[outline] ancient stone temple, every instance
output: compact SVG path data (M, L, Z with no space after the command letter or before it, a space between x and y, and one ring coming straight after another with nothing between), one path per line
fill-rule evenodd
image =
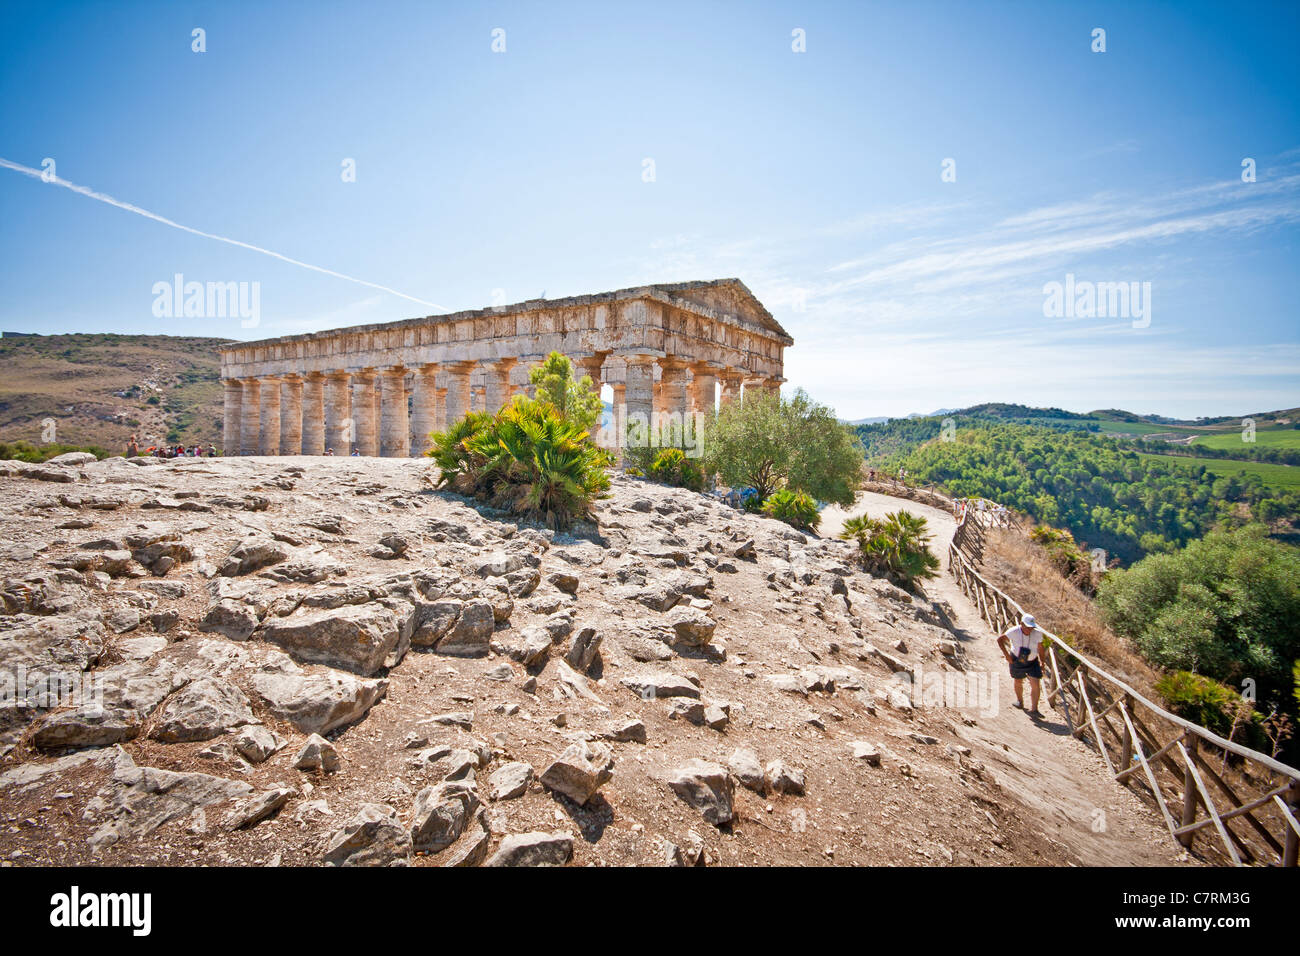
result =
M475 409L496 410L528 386L528 370L555 350L570 357L577 375L589 374L596 386L611 385L617 421L654 414L702 412L738 398L744 389L776 389L783 381L783 351L794 341L739 279L648 286L554 300L534 300L514 305L234 344L221 349L221 375L225 392L224 441L226 455L320 455L326 453L394 457L418 456L427 446L427 436Z

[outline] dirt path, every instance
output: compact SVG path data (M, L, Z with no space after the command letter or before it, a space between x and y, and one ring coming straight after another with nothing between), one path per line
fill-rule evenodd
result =
M823 512L820 534L834 537L847 517L864 513L876 517L902 508L926 518L933 533L932 549L943 559L944 573L925 584L926 595L951 607L953 629L963 644L968 674L982 674L996 689L996 714L961 708L976 724L959 729L977 757L985 763L1002 787L1039 812L1043 830L1048 837L1070 848L1085 865L1164 866L1190 862L1169 836L1157 812L1131 792L1113 782L1098 754L1070 735L1063 714L1040 702L1045 718L1037 723L1015 706L1014 690L994 635L948 572L948 547L956 527L953 515L917 502L864 491L850 510L831 506Z

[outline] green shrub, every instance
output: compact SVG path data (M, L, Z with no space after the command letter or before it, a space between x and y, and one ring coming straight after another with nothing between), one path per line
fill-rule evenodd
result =
M1184 719L1200 725L1223 737L1255 747L1264 741L1260 715L1254 710L1253 705L1230 688L1206 676L1185 671L1174 671L1164 675L1155 683L1155 689L1164 699L1170 711Z
M1044 635L1042 642L1042 651L1045 661L1047 660L1046 653L1056 643L1073 648L1078 648L1078 641L1073 635L1065 632L1054 635ZM1057 656L1059 662L1063 665L1071 659L1069 654L1063 653Z
M592 443L589 434L557 411L550 403L520 395L493 416L482 412L471 413L444 432L432 434L428 454L440 467L439 483L527 519L540 521L559 531L569 527L575 520L590 518L593 503L609 489L609 477L604 470L612 464L609 454Z
M484 412L470 412L460 420L451 424L446 432L435 432L430 434L430 446L423 454L432 458L440 471L440 485L450 486L460 492L472 495L477 490L478 474L484 462L475 458L466 445L467 441L492 424L494 417Z
M84 446L55 443L37 445L24 440L12 442L0 442L0 460L16 460L31 463L42 463L54 457L70 452L87 452L95 455L97 459L104 460L111 453L99 446Z
M783 488L772 493L762 505L762 511L770 517L784 522L800 530L815 531L819 525L820 517L815 499L806 493Z
M804 391L798 389L788 401L778 394L756 394L724 406L713 421L706 426L703 444L706 470L717 473L732 488L752 487L757 491L760 503L780 487L805 492L819 500L847 505L852 503L862 467L862 449L851 430L839 422L832 408L815 403Z
M659 451L655 456L649 468L649 476L655 480L669 485L686 488L693 491L701 491L704 485L704 474L698 463L687 457L684 451L678 448L667 448Z
M1148 556L1128 569L1109 572L1100 585L1097 599L1107 624L1131 641L1150 662L1164 669L1195 672L1236 687L1247 677L1256 681L1260 701L1280 703L1290 698L1293 685L1292 664L1300 654L1300 550L1269 538L1259 525L1228 531L1216 531L1174 553Z
M702 488L704 472L695 456L699 448L702 436L695 434L692 421L682 424L670 421L656 430L653 426L629 420L626 427L626 438L623 450L624 471L631 474L634 470L639 474L654 477L655 463L665 451L679 451L683 458L690 459L699 473ZM665 478L655 478L669 484L676 483ZM677 456L670 456L674 461Z
M883 576L912 591L917 581L935 577L941 565L939 560L928 547L930 536L928 532L926 519L903 510L888 514L882 519L875 519L865 515L856 516L846 520L839 537L845 540L857 540L861 561L868 572L878 576Z
M1092 595L1095 591L1098 576L1092 567L1092 555L1078 546L1071 531L1038 524L1030 533L1030 538L1044 548L1051 564L1064 577L1086 594Z
M544 361L534 366L530 371L530 384L536 386L536 399L547 402L563 417L584 431L592 432L599 423L603 407L598 388L587 374L580 378L575 377L570 359L561 353L552 351Z

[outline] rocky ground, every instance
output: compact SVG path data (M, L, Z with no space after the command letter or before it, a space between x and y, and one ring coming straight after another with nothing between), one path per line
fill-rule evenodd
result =
M618 476L593 525L553 535L434 488L424 461L342 458L84 461L76 455L40 467L0 461L0 692L10 696L0 715L0 859L5 865L636 864L1067 864L1081 861L1000 778L979 711L923 704L893 675L902 670L960 674L969 665L966 634L948 629L953 612L857 571L849 544L806 535L701 495Z

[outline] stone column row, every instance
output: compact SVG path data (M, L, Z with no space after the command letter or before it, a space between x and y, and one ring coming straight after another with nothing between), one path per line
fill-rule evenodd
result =
M223 381L225 406L223 437L227 454L260 455L349 455L354 451L366 456L405 457L423 454L429 433L442 430L472 410L496 411L527 386L520 359L461 361L410 368L399 366L300 375L292 374ZM604 383L603 367L610 354L617 355L626 367L623 383L614 382L617 435L622 435L632 414L652 423L654 413L713 413L718 405L741 399L745 388L779 389L781 379L754 379L742 370L707 362L687 362L653 352L633 350L625 353L596 352L574 358L575 375L589 375L597 392Z
M463 417L472 409L471 374L481 372L485 380L484 396L477 406L494 411L509 400L518 387L509 383L514 358L488 362L457 362L408 368L400 366L297 375L291 374L223 381L224 399L223 441L226 455L323 455L328 450L341 457L356 451L365 456L402 457L421 455L428 446L428 435Z

